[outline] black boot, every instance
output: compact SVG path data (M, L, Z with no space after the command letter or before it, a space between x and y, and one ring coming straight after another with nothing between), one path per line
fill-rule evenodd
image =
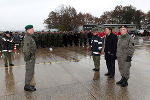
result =
M122 87L124 87L128 86L128 82L126 78L125 78L123 82L121 82L123 83L119 85Z
M122 77L120 81L116 82L117 85L119 85L123 83L124 79L124 77Z
M105 76L109 76L110 74L109 73L105 73Z
M109 78L114 78L114 75L110 75Z
M100 70L95 68L91 70L94 70L92 71L98 72Z
M36 88L33 86L29 85L25 85L24 88L25 91L32 91L30 92L35 91L36 91Z
M7 63L6 65L5 63L5 67L8 67Z
M9 64L9 66L14 66L14 64Z

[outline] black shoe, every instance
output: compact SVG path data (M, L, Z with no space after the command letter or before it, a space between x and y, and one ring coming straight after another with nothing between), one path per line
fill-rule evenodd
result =
M105 76L109 76L110 74L109 73L105 73Z
M8 67L7 63L6 65L5 63L5 67Z
M9 64L9 66L14 66L14 64Z
M114 75L110 75L109 78L114 78Z
M32 85L30 85L33 87L36 87Z
M123 84L120 84L121 87L125 87L128 86L128 83L126 78L122 83Z
M30 85L25 85L24 90L27 91L32 91L30 92L35 91L36 91L36 88Z
M91 70L94 70L92 71L98 72L100 70L95 68Z
M120 81L116 82L117 85L119 85L123 83L124 79L123 76Z

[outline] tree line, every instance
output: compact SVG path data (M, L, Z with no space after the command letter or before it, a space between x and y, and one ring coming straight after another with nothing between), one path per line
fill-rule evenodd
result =
M107 11L103 13L100 17L96 17L89 13L84 13L80 12L78 13L74 7L68 6L61 6L60 8L50 12L47 19L44 20L44 24L46 24L48 29L55 28L59 29L61 31L72 31L78 27L79 26L86 24L132 24L130 23L136 24L139 29L143 26L149 24L150 24L150 11L146 13L145 13L141 10L137 10L136 7L132 6L133 5L127 6L117 5L114 10L110 11Z

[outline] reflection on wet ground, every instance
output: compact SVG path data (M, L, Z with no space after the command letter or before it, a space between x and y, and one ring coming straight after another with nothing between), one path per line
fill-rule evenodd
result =
M93 63L91 56L86 47L77 47L57 48L53 48L53 51L49 51L49 48L42 49L38 49L37 53L36 66L35 75L33 84L35 84L37 88L37 91L32 93L23 91L24 86L25 64L22 53L18 51L14 53L14 62L15 66L10 68L11 67L5 68L4 66L3 57L0 58L0 83L1 81L0 90L0 100L149 100L150 96L150 60L150 37L135 37L136 45L136 49L132 64L131 71L131 77L129 81L129 86L125 88L118 87L115 83L120 79L120 75L118 70L117 61L116 64L116 74L114 79L110 79L104 76L107 71L103 54L101 57L101 67L100 72L94 72L90 69L94 68Z

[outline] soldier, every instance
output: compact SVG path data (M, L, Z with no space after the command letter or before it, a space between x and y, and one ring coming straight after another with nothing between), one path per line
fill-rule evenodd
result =
M65 33L63 33L63 43L66 48L68 45L68 35L65 31Z
M17 48L18 49L19 49L21 41L20 42L20 37L18 33L15 33L14 36L14 43Z
M83 33L81 32L79 33L79 37L80 47L84 46L83 45L84 39L83 37Z
M47 45L46 40L46 34L42 32L41 35L41 46L42 48L46 48L46 43Z
M69 32L68 37L68 41L70 46L74 45L73 44L73 32Z
M117 47L117 43L118 39L116 35L112 33L112 29L110 27L106 27L108 28L105 28L105 32L106 36L105 41L105 46L104 50L105 54L105 58L108 71L109 72L105 74L105 76L109 76L109 78L113 78L115 74L115 63L116 57Z
M0 54L2 50L2 44L3 42L1 34L0 35Z
M6 31L3 38L1 39L3 40L2 47L2 51L4 55L5 68L6 67L8 67L8 63L9 61L9 66L14 66L14 64L12 64L12 59L13 45L13 41L12 34L8 31Z
M79 44L79 35L76 31L74 34L74 42L75 46L78 46Z
M116 83L116 84L122 86L120 87L124 87L128 86L128 80L130 75L130 71L131 63L133 55L135 49L134 42L133 38L128 34L127 26L121 26L120 29L121 36L119 37L117 47L117 57L119 69L121 76L122 76L121 80Z
M28 25L25 27L26 33L24 38L23 47L24 59L26 63L26 70L25 79L25 83L24 90L27 91L36 91L35 85L34 87L33 85L32 87L31 82L33 78L34 73L35 61L35 60L36 44L34 39L32 37L33 33L34 35L34 30L32 25Z
M36 43L37 48L39 48L39 35L36 31L36 33L34 33L33 37Z
M91 47L93 59L95 67L93 70L94 71L99 71L100 67L100 57L103 45L102 38L98 36L98 33L97 32L93 32L93 36L91 42Z
M87 46L87 33L84 32L83 34L84 42L84 46Z
M87 33L89 46L91 45L91 41L92 35L91 31Z

